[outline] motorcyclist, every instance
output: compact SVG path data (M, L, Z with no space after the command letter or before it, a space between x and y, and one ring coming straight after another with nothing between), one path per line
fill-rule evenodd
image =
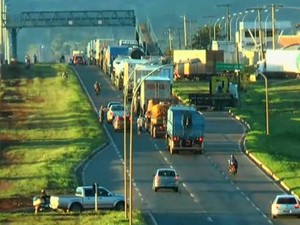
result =
M95 81L94 86L94 90L96 93L98 95L100 91L100 83L97 81Z
M231 155L229 161L228 159L229 166L229 170L231 167L235 167L234 168L237 173L238 166L238 163L235 157L233 156L235 155Z
M138 134L141 134L142 132L143 123L143 119L141 115L140 114L137 120L137 124Z

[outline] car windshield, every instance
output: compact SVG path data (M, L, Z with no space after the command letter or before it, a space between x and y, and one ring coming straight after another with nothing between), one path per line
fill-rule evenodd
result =
M111 110L116 111L124 111L124 107L121 105L113 105L112 107L111 105Z
M296 199L293 197L284 197L282 198L278 198L277 203L278 204L293 204L291 205L297 204Z
M168 176L175 177L175 172L170 170L161 170L160 172L159 170L158 176Z
M108 108L109 108L114 105L120 105L122 103L118 102L112 102L108 103L107 109Z

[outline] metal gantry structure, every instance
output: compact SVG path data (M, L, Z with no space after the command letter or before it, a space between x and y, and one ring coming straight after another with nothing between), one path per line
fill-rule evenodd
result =
M119 26L136 27L136 18L134 10L102 10L80 11L43 11L27 12L23 12L17 15L12 15L8 14L6 10L1 11L1 28L6 30L10 34L11 40L12 53L12 57L16 59L17 57L17 34L20 29L25 28L36 28L59 27L92 27Z
M7 15L3 20L3 26L10 29L16 28L17 29L25 28L42 27L71 27L94 26L127 26L136 27L136 19L135 15L134 10L94 10L92 11L50 11L28 12L21 12L21 14L14 16Z

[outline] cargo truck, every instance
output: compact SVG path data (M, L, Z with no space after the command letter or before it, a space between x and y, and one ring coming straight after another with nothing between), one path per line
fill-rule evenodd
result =
M150 62L140 64L136 64L134 68L133 69L133 74L130 79L128 91L128 96L132 96L132 92L143 78L147 76L151 73L150 77L163 77L167 79L165 80L169 80L170 84L167 86L170 86L170 90L173 82L173 78L174 68L172 64L168 64L164 65L160 64L152 64L152 61L148 61ZM127 80L127 76L130 76L130 74L126 72L126 68L125 66L124 80ZM153 97L147 98L150 99L156 96L151 96Z
M149 76L144 80L138 82L142 82L139 88L138 89L136 94L133 99L134 108L134 112L139 114L144 115L148 106L148 103L150 99L170 99L171 97L171 83L169 78L164 76Z
M211 109L222 111L226 107L230 106L234 107L236 104L238 100L238 87L237 85L230 82L229 83L229 78L226 76L212 76L209 82L205 81L200 81L205 83L210 86L209 87L209 91L205 92L201 92L189 93L188 96L191 105L193 105L198 109L204 109L213 108Z
M120 88L118 89L122 89L125 84L128 85L126 89L125 89L128 99L131 99L132 97L133 79L133 72L135 68L136 65L141 65L149 62L149 60L145 59L134 59L130 58L130 59L125 60L123 64L122 65L122 70L118 76L116 73L116 86ZM129 78L129 82L128 80Z
M224 62L224 51L220 50L215 51L209 50L174 50L173 60L175 67L174 75L178 80L179 78L192 80L197 79L197 80L210 78L211 76L220 73L216 69L216 64L219 63Z
M174 105L176 106L172 106L168 109L167 116L167 123L166 142L168 150L171 154L188 151L191 151L198 154L202 154L204 149L204 117L195 107L179 105Z
M102 68L105 74L111 76L113 69L113 63L114 59L118 57L119 56L128 56L129 54L129 52L128 47L124 46L108 46L105 52L105 56L103 64L103 68Z
M168 110L171 105L171 103L169 99L161 99L157 98L155 99L150 99L148 102L147 110L145 114L145 118L144 123L145 128L150 134L153 138L164 137L165 137L166 131L167 112Z
M265 74L267 77L272 78L284 78L289 77L294 78L298 76L300 76L300 50L291 50L283 49L273 50L267 49L265 55L265 60L257 62L257 73L261 72Z

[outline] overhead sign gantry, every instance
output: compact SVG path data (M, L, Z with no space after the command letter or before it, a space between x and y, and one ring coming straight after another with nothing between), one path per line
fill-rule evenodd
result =
M98 26L102 27L107 26L123 26L136 27L136 18L134 10L91 10L89 11L41 11L23 12L18 15L9 15L5 12L3 13L2 18L2 26L10 31L12 43L12 57L16 58L17 54L17 34L20 29L25 28L36 28L59 27L85 27Z

